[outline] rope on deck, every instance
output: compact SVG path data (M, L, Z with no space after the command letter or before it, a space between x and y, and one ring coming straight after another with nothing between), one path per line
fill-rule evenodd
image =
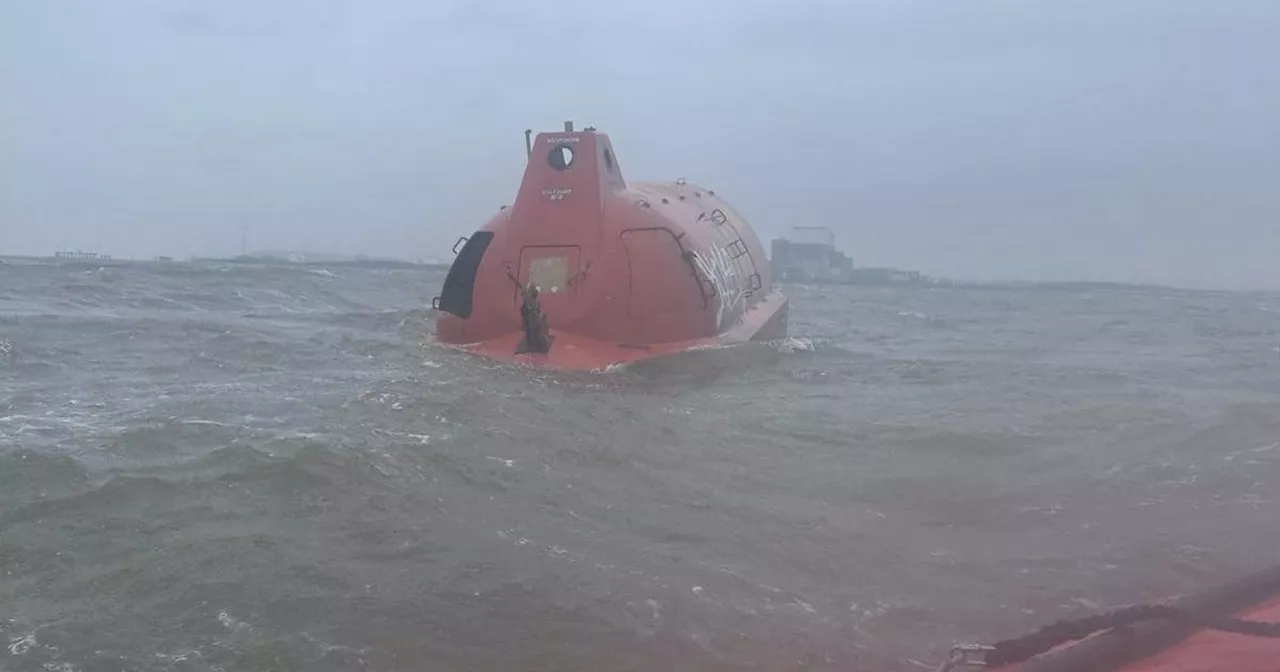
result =
M1180 625L1243 635L1268 638L1280 638L1280 623L1248 620L1234 617L1198 613L1170 605L1136 605L1078 619L1057 621L1025 636L1001 641L989 646L977 646L963 645L953 648L949 660L938 670L945 672L971 666L994 668L1025 661L1069 642L1083 639L1097 633L1157 620L1166 620ZM980 653L980 661L970 657Z

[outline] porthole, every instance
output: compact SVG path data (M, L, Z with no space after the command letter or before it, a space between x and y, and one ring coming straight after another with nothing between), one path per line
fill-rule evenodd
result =
M568 145L564 143L559 143L552 147L548 155L548 163L554 168L558 170L566 170L571 166L574 160L574 153L572 148Z

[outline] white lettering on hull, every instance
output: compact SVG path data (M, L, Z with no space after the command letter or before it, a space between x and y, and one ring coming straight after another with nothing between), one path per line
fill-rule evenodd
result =
M706 253L694 252L693 257L698 269L712 283L718 297L716 324L717 333L724 331L726 319L734 313L745 298L745 290L739 276L737 265L724 248L714 245Z
M560 201L572 193L572 188L548 188L541 191L542 195L552 201Z

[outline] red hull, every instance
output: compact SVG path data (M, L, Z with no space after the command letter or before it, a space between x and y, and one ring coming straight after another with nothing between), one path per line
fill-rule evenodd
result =
M1280 672L1280 639L1201 629L1168 621L1155 621L1120 630L1107 631L1059 648L1024 662L992 669L992 672ZM1204 593L1175 601L1171 604L1189 613L1211 616L1233 616L1252 621L1272 623L1280 622L1280 567L1274 567Z
M1277 640L1215 631L1200 631L1173 647L1137 663L1121 669L1127 672L1275 672L1280 669L1280 644ZM1280 598L1259 607L1243 612L1238 616L1249 620L1269 622L1280 622Z
M750 226L716 193L682 181L666 183L626 183L607 135L589 130L538 134L516 200L466 241L449 272L437 306L441 312L437 324L437 340L490 358L558 368L595 369L699 347L781 338L786 335L788 300L775 288L765 251ZM537 291L535 314L546 317L542 334L549 337L549 349L531 335L541 321L521 312L530 305L522 290L531 284Z

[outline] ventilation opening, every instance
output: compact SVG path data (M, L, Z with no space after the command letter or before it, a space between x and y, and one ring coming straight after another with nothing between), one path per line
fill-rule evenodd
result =
M465 319L469 317L473 308L473 290L477 272L482 259L494 236L492 231L478 231L470 237L455 259L446 277L440 298L439 309Z

